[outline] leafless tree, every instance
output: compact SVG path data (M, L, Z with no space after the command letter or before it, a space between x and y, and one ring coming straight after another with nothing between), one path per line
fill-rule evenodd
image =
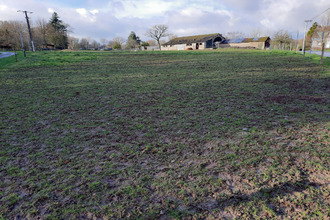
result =
M149 40L146 42L150 45L148 46L156 46L157 44L158 43L154 40Z
M109 41L105 38L101 38L100 41L102 46L105 47L108 42Z
M327 12L327 13L323 15L322 19L321 24L323 27L330 26L330 11Z
M168 37L169 40L171 40L178 37L178 36L173 34L169 34Z
M158 45L159 49L161 49L160 39L164 37L165 37L169 36L168 27L169 26L163 25L156 25L152 27L146 32L146 36L150 37L155 40L156 40Z
M2 46L14 49L19 49L21 48L21 44L19 32L19 27L20 27L22 35L23 35L23 40L27 39L27 33L23 30L26 29L24 24L22 22L14 21L0 21L0 45L2 45ZM27 45L26 43L25 41L25 45Z
M293 40L291 36L290 35L287 30L280 30L276 32L275 32L273 37L272 40L272 44L277 45L279 45L279 49L285 49L285 47L288 47Z
M82 38L79 43L80 48L83 49L88 49L89 47L89 40L86 38Z
M47 36L48 22L44 19L40 19L40 18L36 20L36 28L35 26L36 33L35 33L37 36L38 34L41 39L43 44L46 44L47 42Z
M242 38L244 37L244 33L242 32L236 31L232 31L234 32L228 32L225 36L226 39L235 39Z
M262 37L263 33L262 32L259 28L254 28L256 29L253 29L249 35L251 38L257 38Z
M79 39L71 36L68 37L68 41L69 43L68 48L72 50L78 50L79 48Z
M116 37L112 40L114 43L114 47L112 48L117 49L123 48L123 46L125 43L126 42L124 38L120 37Z

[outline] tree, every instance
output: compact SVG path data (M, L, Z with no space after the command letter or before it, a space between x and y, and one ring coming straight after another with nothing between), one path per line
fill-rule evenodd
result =
M137 48L139 47L141 42L140 38L136 35L134 31L131 31L130 35L129 36L126 44L126 48L128 49Z
M112 40L113 42L113 49L121 49L123 46L125 42L124 38L120 37L116 37Z
M254 29L253 29L250 34L249 34L251 38L257 38L262 37L263 34L262 33L260 29L258 28Z
M142 41L141 46L146 47L146 46L150 46L148 42L143 42Z
M244 38L244 33L242 32L236 31L232 31L234 32L228 32L225 37L227 39L233 39Z
M152 27L146 32L146 36L150 37L155 40L156 40L159 48L161 51L161 47L160 40L161 38L169 36L168 27L169 26L163 25L156 25Z
M62 49L63 49L67 48L68 44L67 30L68 26L67 24L64 24L62 20L61 20L56 12L54 12L52 16L52 17L48 23L49 25L49 29L50 39L53 44L54 44L55 48Z
M79 39L71 36L69 36L68 39L69 45L68 43L68 48L72 50L78 50L80 46L79 43Z
M170 40L177 38L178 36L173 34L169 34L168 37L169 41Z
M108 41L106 38L101 38L100 43L101 41L101 45L104 49L105 48Z
M89 47L89 42L87 38L82 38L79 43L80 48L83 49L88 49Z
M148 46L157 46L157 42L154 40L151 39L146 42L150 45Z
M20 22L14 21L0 21L0 46L1 46L8 49L15 49L17 50L21 48L21 42L18 28L20 27L22 35L23 35L24 45L28 45L27 44L25 40L28 36L27 33L27 29L26 25Z
M330 25L330 11L327 12L327 13L322 16L321 26L326 27Z
M312 37L318 26L318 23L316 22L314 22L313 25L312 25L307 33L308 36Z
M47 44L49 40L48 34L48 30L49 28L46 20L44 19L39 19L36 21L36 25L33 29L34 37L34 43L36 48L41 48L43 44Z
M281 30L277 31L274 35L273 40L272 38L272 43L276 45L279 45L280 48L278 49L283 49L287 46L291 44L289 43L292 43L292 39L287 30Z

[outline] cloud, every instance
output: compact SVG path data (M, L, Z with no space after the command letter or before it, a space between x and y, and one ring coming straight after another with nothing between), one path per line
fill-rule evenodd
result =
M72 35L79 37L91 37L97 39L104 38L110 39L116 36L121 36L125 38L129 35L130 31L135 31L143 40L147 40L144 34L149 27L158 24L164 24L169 26L171 32L179 36L198 34L214 33L218 32L224 34L228 32L237 31L246 33L246 35L257 29L263 32L271 33L281 29L294 33L298 30L302 33L304 30L304 20L309 19L319 14L326 9L330 7L328 0L317 0L313 1L303 0L253 0L249 1L239 0L208 0L207 3L203 0L96 0L80 1L46 0L42 1L34 0L15 1L11 0L0 0L0 20L18 20L24 22L24 17L21 13L17 13L17 10L26 10L34 12L30 16L32 25L37 18L43 18L49 21L50 13L56 11L62 20L70 25L73 31Z
M96 9L89 11L87 9L83 8L80 8L76 9L76 11L82 18L86 18L84 19L93 23L96 22L97 18L95 15L100 12Z
M0 11L4 11L8 9L8 6L6 5L0 5Z

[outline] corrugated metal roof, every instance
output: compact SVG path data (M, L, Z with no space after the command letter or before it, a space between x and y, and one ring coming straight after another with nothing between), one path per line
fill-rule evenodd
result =
M209 40L217 37L221 37L223 40L224 38L221 34L217 33L214 34L198 35L182 37L175 38L164 44L165 45L185 44L190 43L205 42Z
M244 38L232 39L227 42L229 43L242 43L257 42L265 42L270 38L268 37L262 37L258 38Z

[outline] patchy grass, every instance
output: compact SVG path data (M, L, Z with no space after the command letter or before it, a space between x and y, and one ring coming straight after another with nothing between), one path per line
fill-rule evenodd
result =
M17 62L4 65L0 71L0 112L1 116L0 157L0 218L55 219L84 218L133 219L225 218L266 219L274 218L319 219L329 217L329 69L300 56L290 53L243 50L220 50L216 51L158 52L45 52L33 54Z

